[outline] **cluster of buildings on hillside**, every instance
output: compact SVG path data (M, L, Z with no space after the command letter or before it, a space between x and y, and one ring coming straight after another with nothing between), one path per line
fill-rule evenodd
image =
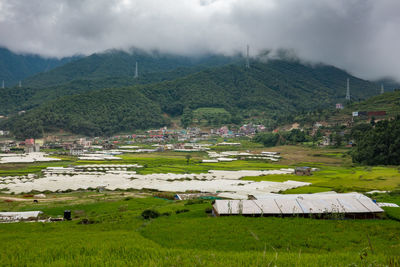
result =
M207 129L197 127L193 127L185 129L169 129L165 127L158 129L153 129L137 134L118 135L107 138L68 138L57 136L48 136L44 139L26 139L25 141L19 142L12 140L4 140L11 133L0 129L0 136L4 141L0 141L0 152L10 152L10 150L24 150L26 153L39 152L41 148L62 149L70 151L71 154L76 155L81 154L84 149L91 148L115 149L121 144L130 145L134 143L153 144L178 143L174 149L186 149L182 144L209 140L217 137L228 138L253 137L257 133L267 131L266 126L249 123L238 127L230 128L226 125L219 128ZM318 132L323 135L319 137L319 144L323 146L335 145L332 139L332 131L329 129L333 124L321 121L315 123L311 128L307 130L312 137ZM351 127L356 117L363 119L367 118L371 119L373 117L378 119L383 116L387 115L386 111L354 111L351 118L346 121L335 121L335 125L343 125L347 128ZM294 123L291 128L279 127L273 131L298 129L303 130L298 123ZM334 132L344 137L346 131ZM343 105L337 103L337 109L342 109ZM349 141L347 145L352 145ZM163 149L163 147L157 149Z
M195 127L184 129L169 129L165 127L158 129L152 129L140 134L134 134L118 135L107 138L98 137L90 138L82 138L59 136L55 135L40 139L28 139L19 142L11 139L0 141L0 152L10 152L11 150L24 151L27 153L35 152L39 152L40 148L55 149L62 149L70 151L74 155L80 154L84 149L91 148L116 149L120 145L130 145L134 143L152 144L157 143L163 144L168 143L175 143L174 149L185 149L183 144L188 143L192 143L221 137L226 138L245 137L243 136L252 137L257 133L267 130L263 125L246 124L238 128L234 129L230 129L226 126L214 129L203 129ZM10 134L8 132L0 131L0 135ZM164 147L158 148L163 149Z

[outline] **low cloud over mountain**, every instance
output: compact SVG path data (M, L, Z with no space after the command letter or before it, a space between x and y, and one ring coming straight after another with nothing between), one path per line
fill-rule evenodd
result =
M400 61L397 49L400 45L400 36L398 32L400 25L400 1L396 0L216 0L148 0L144 1L116 0L0 0L0 45L21 53L35 53L45 56L61 57L76 54L88 54L112 48L121 49L137 48L188 55L212 52L216 53L231 54L244 51L246 44L250 44L252 55L264 49L291 49L302 59L314 62L322 62L344 68L361 77L372 79L390 75L400 81Z

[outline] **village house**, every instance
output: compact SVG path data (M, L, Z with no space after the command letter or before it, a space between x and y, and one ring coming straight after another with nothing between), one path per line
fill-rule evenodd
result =
M311 168L309 167L296 167L295 170L295 174L299 176L304 176L304 175L308 176L311 175Z

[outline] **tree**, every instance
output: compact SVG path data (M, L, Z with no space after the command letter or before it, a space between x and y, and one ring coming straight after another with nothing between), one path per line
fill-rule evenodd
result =
M342 135L340 133L336 132L333 135L333 142L335 147L340 147L342 145L343 139Z
M193 114L192 110L186 107L183 112L181 119L181 123L183 128L186 128L192 123L193 119Z
M185 156L187 165L188 165L192 156L189 154L188 154Z
M399 116L392 120L386 120L377 122L374 128L370 129L356 139L356 145L352 152L352 158L354 162L369 165L400 165L400 116Z
M375 117L372 116L370 122L371 126L375 126L376 122L375 124Z
M371 124L366 123L362 123L355 126L351 129L350 136L352 138L355 140L358 140L364 136L366 132L367 132L372 129L372 128Z
M274 146L277 144L279 137L279 135L274 133L259 133L254 137L254 141L260 143L262 143L265 147L269 147Z

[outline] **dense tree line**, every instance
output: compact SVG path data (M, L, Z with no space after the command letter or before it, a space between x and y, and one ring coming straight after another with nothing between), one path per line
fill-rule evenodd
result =
M395 119L379 121L373 126L363 125L353 131L356 144L352 152L352 158L354 162L369 165L400 165L400 118L398 115Z
M163 117L160 109L158 105L153 103L139 92L131 88L122 88L124 89L102 90L98 92L90 92L85 94L63 98L56 101L50 102L25 114L16 116L5 122L17 138L38 137L45 132L51 132L61 129L75 133L82 134L89 136L109 135L116 132L128 131L168 125L169 121Z
M293 129L290 131L284 131L276 133L268 132L257 133L253 139L253 141L260 143L262 143L265 147L269 147L278 145L282 145L295 144L304 142L308 141L312 139L312 137L310 136L305 132L298 129Z

